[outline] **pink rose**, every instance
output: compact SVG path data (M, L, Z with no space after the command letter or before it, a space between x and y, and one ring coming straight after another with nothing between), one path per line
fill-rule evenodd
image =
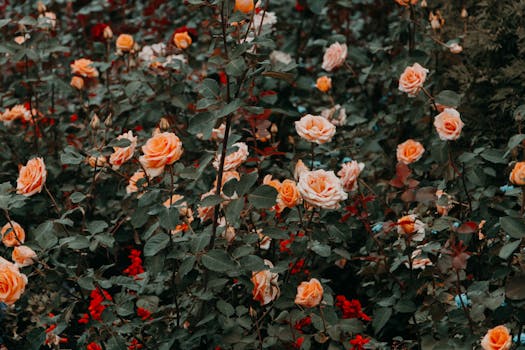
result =
M337 42L328 47L328 48L325 52L323 59L322 68L327 71L331 71L343 65L347 57L347 48L346 44L341 44Z
M333 171L317 170L315 171L304 171L301 175L297 186L302 197L306 202L314 206L326 209L335 209L339 208L339 202L347 199L348 195L344 190L341 182L334 173Z
M133 131L128 131L128 132L117 137L118 140L126 139L130 141L130 145L125 147L113 147L114 153L110 157L110 163L113 167L113 169L117 170L126 162L131 159L135 151L136 146L137 142L137 137L133 135Z
M297 132L301 137L310 142L314 142L318 144L323 144L327 142L330 142L335 133L336 129L334 125L329 121L325 118L320 116L316 116L308 114L308 115L303 116L300 120L295 122L295 127Z
M237 151L231 153L226 156L224 164L224 171L229 171L234 170L238 167L247 159L248 155L248 149L247 145L243 142L238 142L232 145L237 148ZM220 154L217 154L213 163L213 165L218 171L220 164Z
M357 190L357 179L363 169L364 169L365 165L364 163L359 163L356 161L353 161L343 164L342 169L337 173L343 185L344 190L348 192Z
M419 92L422 88L429 70L423 67L420 64L416 63L413 66L407 67L401 75L399 79L399 90L408 93L408 97L415 97Z
M459 138L464 124L461 119L458 111L452 108L445 108L443 112L436 116L434 121L434 125L439 135L440 139L445 141L450 140L455 140Z

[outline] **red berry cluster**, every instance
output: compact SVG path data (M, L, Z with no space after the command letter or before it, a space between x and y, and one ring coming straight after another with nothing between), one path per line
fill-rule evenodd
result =
M136 276L142 273L144 273L143 262L140 256L141 255L141 251L136 249L131 249L129 257L131 261L131 264L122 272L128 276L132 276L136 278Z
M336 301L335 305L340 308L343 314L343 319L359 318L365 321L369 321L372 319L362 311L362 307L359 300L347 300L345 296L341 295L336 296Z

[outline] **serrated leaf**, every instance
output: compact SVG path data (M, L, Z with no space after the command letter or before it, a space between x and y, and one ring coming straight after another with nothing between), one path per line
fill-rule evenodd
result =
M443 90L435 96L435 102L444 106L449 107L455 108L459 105L461 100L461 96L455 92L450 90Z
M266 185L262 185L248 195L248 200L255 208L259 209L266 208L270 208L275 205L276 201L277 194L277 190L270 186Z
M220 97L220 88L218 83L215 79L205 78L201 84L199 91L202 96L206 98L212 99L216 99Z
M144 256L155 256L159 251L163 249L168 245L170 237L167 234L163 233L158 233L158 234L151 236L146 243L144 247Z
M238 77L242 75L246 69L246 65L243 57L238 57L227 64L225 69L227 74L234 77Z

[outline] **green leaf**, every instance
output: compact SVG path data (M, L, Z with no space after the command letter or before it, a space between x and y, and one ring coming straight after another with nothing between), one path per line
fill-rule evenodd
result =
M157 234L152 236L146 243L144 247L144 256L153 256L157 254L158 252L166 247L168 243L170 238L167 234L163 233L159 233Z
M311 250L315 252L317 254L322 257L329 257L331 253L331 249L329 245L323 244L317 241L314 241L312 245Z
M222 250L215 249L210 251L206 254L202 256L201 261L204 266L208 269L212 271L219 272L225 272L233 270L237 267L232 261L228 255Z
M240 198L230 202L226 207L225 210L225 214L227 222L231 225L234 225L239 222L240 214L242 210L244 207L244 198Z
M211 136L212 129L214 128L217 117L214 113L204 112L205 113L200 113L196 115L190 119L189 124L188 131L194 135L202 133L204 138L207 139Z
M217 302L216 306L219 311L220 312L226 316L228 317L232 316L235 312L235 311L232 305L228 303L221 299L220 298Z
M213 79L208 78L204 79L200 87L199 91L202 96L206 98L212 99L216 99L220 97L220 88L218 82Z
M92 234L96 234L104 231L108 226L108 225L106 222L98 220L97 220L89 222L86 226L87 230L87 231L91 233Z
M307 0L307 4L309 9L314 13L318 15L321 14L323 9L325 5L327 0Z
M77 152L73 147L69 146L67 146L61 154L60 157L62 164L67 165L77 165L81 163L84 159L84 157Z
M243 57L238 57L227 64L225 69L227 74L234 77L239 77L243 74L246 69L246 65Z
M507 260L519 246L521 242L521 240L518 240L511 242L504 245L501 249L498 255L501 259Z
M75 192L70 195L70 199L72 203L78 203L84 200L86 197L83 193L77 192Z
M393 312L391 308L379 308L374 312L373 317L372 325L375 333L378 334L381 330L384 327L391 317Z
M507 216L505 217L501 217L500 220L500 224L503 230L512 237L515 238L520 239L525 236L525 224L522 219Z
M459 106L461 100L461 96L455 92L450 90L444 90L435 96L435 102L444 106L456 108L458 106Z
M266 185L262 185L250 194L248 195L248 199L251 204L257 209L266 208L270 208L275 205L276 201L277 194L277 190L270 186Z
M197 253L201 251L209 244L211 237L211 232L202 232L200 233L195 235L191 242L192 252Z
M522 143L523 140L525 140L525 134L518 134L511 137L508 142L507 149L503 157L507 157L513 149L517 146Z
M192 270L197 259L193 256L189 256L185 258L184 259L182 263L181 263L178 271L179 277L180 278L182 278Z
M267 267L264 263L263 259L255 255L249 255L242 258L241 257L240 263L243 269L247 271L260 271L266 269L267 269Z
M484 159L492 163L499 164L507 164L507 161L504 157L504 155L502 151L494 149L487 149L481 153L480 156Z
M242 100L240 99L236 99L231 102L218 111L216 113L216 118L221 118L230 114L236 111L242 104Z
M4 27L6 25L11 22L11 19L0 19L0 28Z

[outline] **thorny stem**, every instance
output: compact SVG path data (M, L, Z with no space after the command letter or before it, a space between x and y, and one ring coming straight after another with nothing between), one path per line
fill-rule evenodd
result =
M434 107L434 108L437 112L438 110L437 106L435 102L435 98L423 87L422 86L422 90L432 103Z
M47 185L44 184L44 188L46 192L50 198L57 214L60 214L60 209L54 197L49 190L47 186Z

